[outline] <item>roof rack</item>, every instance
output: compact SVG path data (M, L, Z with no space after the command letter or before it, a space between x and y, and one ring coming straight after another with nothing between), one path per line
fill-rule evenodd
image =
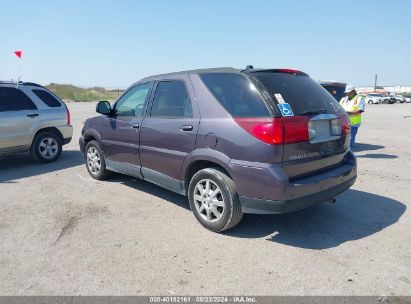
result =
M0 84L18 84L16 83L20 84L24 84L23 83L22 81L17 82L15 81L0 81Z
M38 87L44 87L41 85L36 83L28 82L24 82L23 85L33 86Z
M0 81L0 84L4 84L21 85L33 86L38 87L43 87L42 85L35 83L29 82L17 81L19 82L15 81Z

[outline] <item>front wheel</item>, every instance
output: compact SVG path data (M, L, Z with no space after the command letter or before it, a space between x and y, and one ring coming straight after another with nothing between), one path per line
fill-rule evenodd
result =
M233 180L224 172L218 168L207 168L197 172L192 178L190 182L188 194L191 209L199 222L206 228L214 232L221 232L237 225L241 220L243 215L237 192Z
M369 100L368 103L369 104L373 104L373 100Z
M97 141L92 140L85 147L86 165L87 169L91 177L98 180L103 180L107 178L112 173L106 169L105 157L100 146Z

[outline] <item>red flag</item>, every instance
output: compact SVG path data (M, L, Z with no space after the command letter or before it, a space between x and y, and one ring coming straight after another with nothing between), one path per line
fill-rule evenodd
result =
M22 51L16 51L14 52L17 57L21 59L22 57Z

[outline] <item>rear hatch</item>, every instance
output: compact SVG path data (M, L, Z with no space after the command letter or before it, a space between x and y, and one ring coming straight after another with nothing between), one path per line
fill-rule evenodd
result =
M322 172L341 165L345 154L349 146L349 126L348 117L344 110L334 98L317 82L304 73L293 70L268 70L261 71L257 71L250 73L257 81L260 87L265 90L264 95L269 96L271 101L274 105L274 109L284 111L278 111L277 115L283 116L282 121L285 136L291 139L284 141L283 150L283 167L290 180L301 178Z

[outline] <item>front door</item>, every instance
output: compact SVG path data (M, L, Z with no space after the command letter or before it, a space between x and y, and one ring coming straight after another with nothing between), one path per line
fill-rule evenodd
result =
M199 116L197 108L193 102L194 96L192 90L188 90L190 83L183 79L162 81L157 83L150 110L143 122L141 131L140 148L140 155L142 168L142 172L144 179L151 181L176 192L182 192L182 187L180 177L182 166L187 154L194 150L199 123Z
M104 118L105 120L101 132L101 137L104 151L106 155L107 162L107 166L113 170L139 177L141 178L139 150L139 144L140 128L144 115L147 101L152 87L152 83L147 83L134 86L122 95L113 107L113 114Z

